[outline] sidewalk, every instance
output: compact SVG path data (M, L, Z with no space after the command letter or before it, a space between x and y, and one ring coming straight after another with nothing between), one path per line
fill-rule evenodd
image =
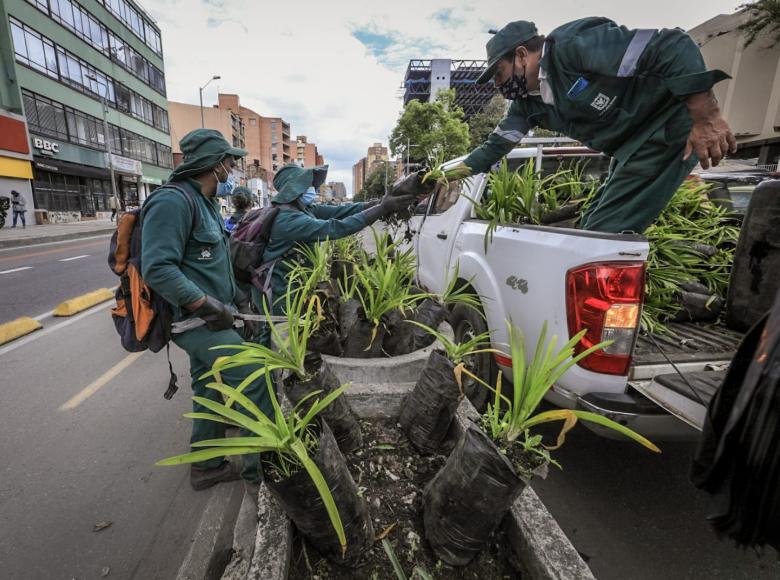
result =
M25 230L20 226L12 229L8 220L3 228L0 228L0 248L7 248L66 240L91 236L111 234L115 229L115 223L107 219L60 224L40 225L29 225Z

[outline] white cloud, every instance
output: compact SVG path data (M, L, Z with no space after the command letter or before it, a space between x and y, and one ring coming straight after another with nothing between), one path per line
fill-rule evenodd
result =
M658 0L652 3L608 0L586 2L564 0L533 3L499 0L484 0L480 3L437 0L397 0L375 3L352 0L269 2L245 0L158 0L153 3L147 0L146 7L161 26L165 53L168 95L171 100L198 103L198 87L216 73L223 79L212 82L203 94L206 106L215 103L217 92L238 93L243 104L263 115L281 116L292 123L292 135L304 134L316 143L331 165L330 179L344 181L351 190L351 165L364 155L368 146L377 141L386 142L402 106L399 93L406 64L410 58L483 58L488 29L522 17L536 22L542 34L568 20L589 15L604 15L630 27L691 27L716 14L733 10L739 1L713 0L703 14L700 6L668 0Z

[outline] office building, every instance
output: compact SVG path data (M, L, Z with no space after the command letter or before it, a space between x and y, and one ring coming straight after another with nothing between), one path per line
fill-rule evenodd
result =
M476 80L486 67L486 60L467 60L433 59L431 60L410 60L404 79L403 92L404 105L413 100L428 102L435 97L440 90L455 89L456 97L456 104L462 108L466 121L472 116L482 111L489 102L498 92L492 82L480 85L476 85Z
M114 190L123 206L135 206L167 178L172 168L172 158L162 44L159 29L152 19L136 2L128 0L0 0L0 15L4 29L2 52L7 74L0 81L2 102L14 107L14 102L20 99L27 126L32 157L32 190L35 208L47 211L51 222L95 217L109 211L108 200ZM6 45L10 36L12 47Z

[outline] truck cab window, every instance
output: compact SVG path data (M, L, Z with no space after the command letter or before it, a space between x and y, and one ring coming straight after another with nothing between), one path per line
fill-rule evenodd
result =
M462 180L454 180L446 184L438 184L434 192L434 198L431 211L431 215L436 215L444 213L456 203L461 192Z

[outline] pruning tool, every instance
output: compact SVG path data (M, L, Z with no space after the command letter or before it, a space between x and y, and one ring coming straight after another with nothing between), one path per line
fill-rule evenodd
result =
M252 314L234 313L234 328L242 328L244 325L244 321L257 322L287 322L287 317L283 316ZM191 318L189 319L173 323L171 327L171 333L175 335L183 333L205 325L206 323L202 318Z

